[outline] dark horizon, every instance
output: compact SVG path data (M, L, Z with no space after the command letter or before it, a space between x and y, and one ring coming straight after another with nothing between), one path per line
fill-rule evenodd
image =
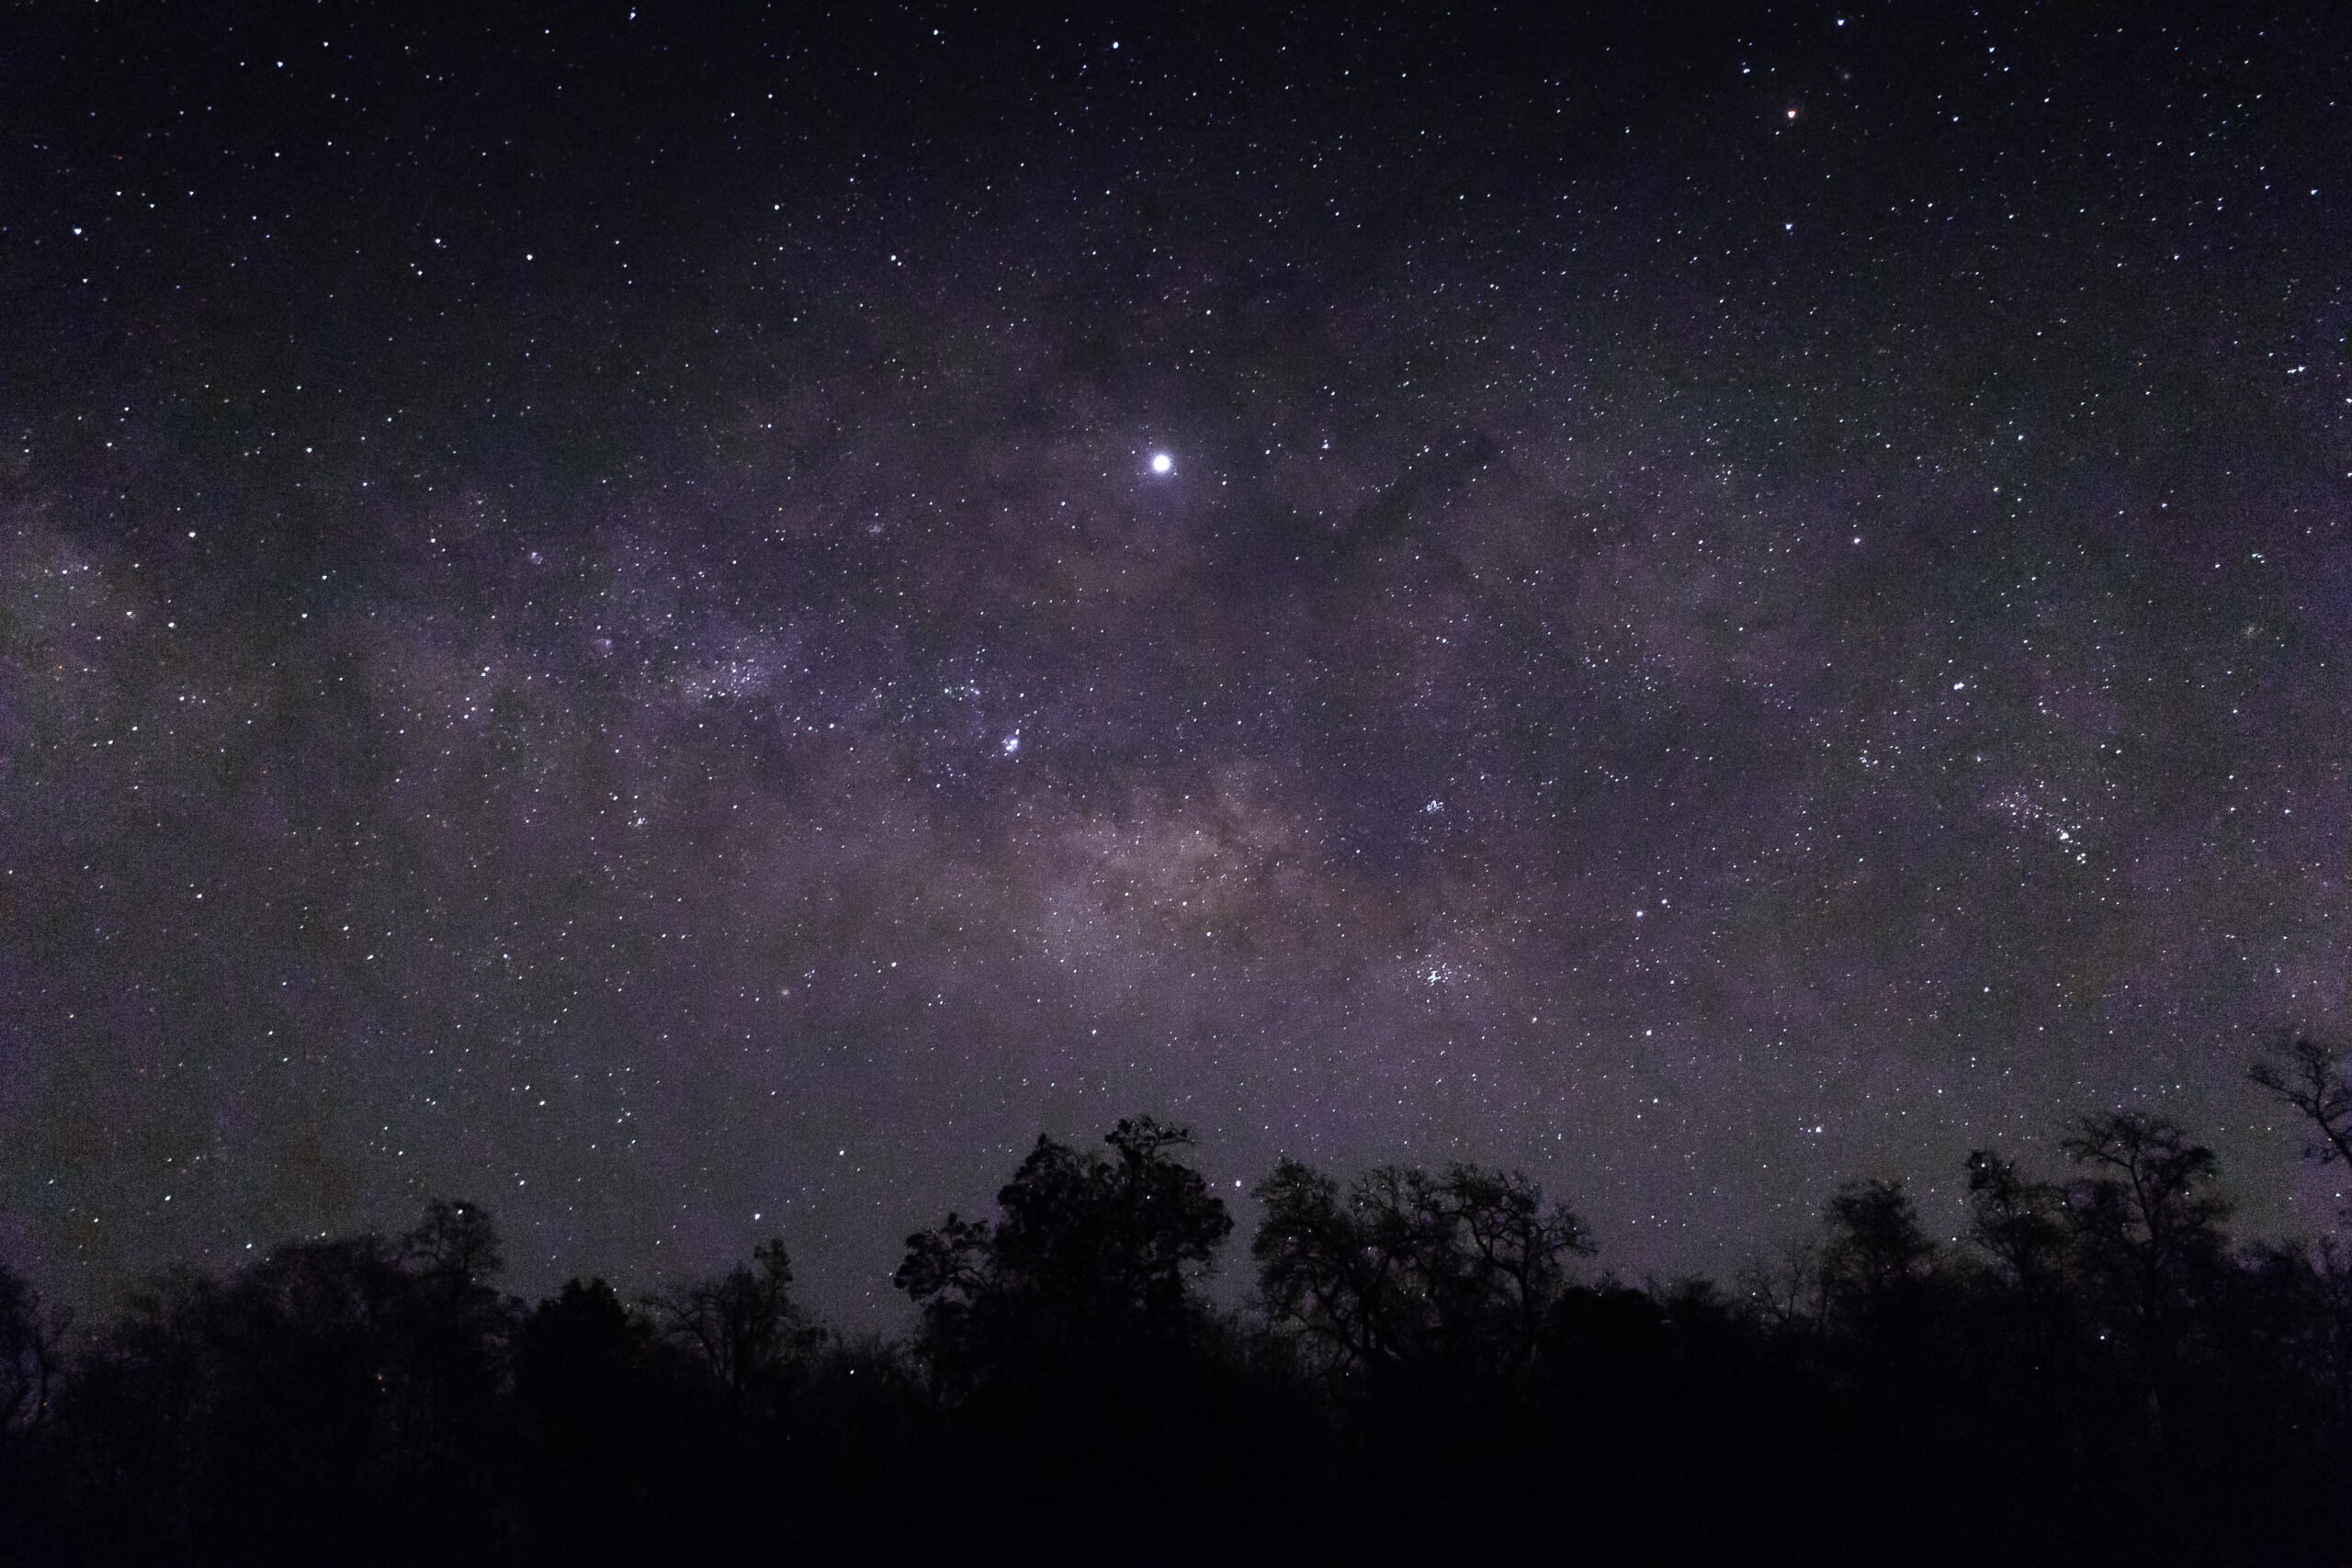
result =
M1966 1240L1939 1243L1899 1182L1848 1180L1826 1201L1814 1235L1724 1281L1586 1279L1594 1237L1576 1210L1516 1171L1384 1166L1350 1181L1286 1159L1253 1188L1250 1310L1218 1312L1200 1286L1237 1228L1186 1128L1136 1116L1082 1146L1040 1136L993 1199L908 1235L892 1282L919 1311L905 1337L842 1337L808 1316L787 1245L774 1237L723 1271L632 1300L578 1278L537 1303L502 1294L496 1218L474 1203L434 1200L405 1233L289 1243L223 1277L162 1275L109 1322L71 1325L0 1271L0 1560L51 1568L123 1562L910 1562L1415 1563L1533 1551L1613 1561L1962 1563L2336 1564L2352 1532L2352 1259L2329 1242L2275 1247L2233 1239L2213 1151L2165 1119L2132 1110L2075 1118L2061 1142L2073 1179L2042 1181L1990 1149L1970 1155ZM2335 1163L2352 1162L2352 1070L2341 1047L2282 1039L2251 1071Z
M1755 1279L1808 1250L1818 1253L1824 1224L1835 1230L1840 1196L1868 1186L1891 1186L1917 1211L1921 1197L1951 1187L1964 1218L1952 1235L1925 1224L1919 1234L1951 1269L2000 1265L1983 1236L1972 1173L1980 1156L1996 1156L2020 1179L2059 1192L2086 1178L2086 1167L2062 1146L2086 1123L2110 1115L2143 1118L2174 1128L2189 1143L2211 1153L2211 1140L2151 1104L2127 1104L2104 1112L2086 1109L2011 1145L1972 1151L1958 1168L1913 1185L1911 1178L1850 1171L1825 1192L1822 1204L1775 1230L1734 1239L1725 1268L1630 1271L1607 1254L1606 1239L1580 1220L1577 1262L1566 1278L1577 1289L1626 1289L1665 1297L1684 1289L1723 1292L1726 1301L1753 1305ZM2352 1132L2352 1055L2342 1046L2281 1035L2248 1059L2244 1073L2258 1100L2272 1107L2276 1136L2313 1189L2341 1189L2352 1166L2341 1145ZM73 1291L74 1278L17 1273L44 1309L58 1315L62 1347L80 1348L175 1278L223 1282L321 1243L335 1247L388 1243L409 1232L414 1213L319 1233L283 1235L223 1257L181 1257L120 1282L109 1298L91 1300ZM739 1253L637 1278L557 1263L546 1285L517 1275L497 1208L464 1192L423 1194L420 1213L449 1208L479 1215L499 1234L496 1281L504 1303L525 1310L584 1283L610 1290L635 1313L650 1311L680 1291L707 1286L769 1246L797 1250L788 1227L774 1223ZM1213 1149L1189 1127L1170 1122L1182 1132L1185 1167L1203 1173L1203 1190L1229 1214L1242 1238L1213 1246L1186 1276L1203 1308L1241 1323L1264 1323L1269 1307L1248 1256L1247 1235L1264 1222L1262 1186L1297 1158L1286 1154L1252 1177L1226 1179ZM794 1264L795 1319L844 1344L870 1336L912 1347L922 1341L921 1315L899 1277L908 1237L879 1239L895 1265L881 1280L885 1308L836 1318L810 1303L848 1299L851 1290ZM2341 1245L2352 1205L2313 1228L2276 1234L2246 1225L2226 1163L2215 1157L2205 1179L2232 1248L2324 1250ZM1400 1149L1396 1157L1329 1172L1343 1190L1391 1171L1494 1170L1581 1214L1576 1192L1548 1187L1528 1172L1451 1156L1422 1163ZM1111 1129L1099 1127L1069 1133L1046 1128L1002 1156L1011 1161L1043 1145L1092 1149ZM985 1216L1001 1194L998 1183L985 1182L948 1200L949 1213ZM2297 1089L2310 1096L2334 1095L2324 1123L2291 1099ZM2299 1053L2319 1078L2301 1085L2294 1063ZM2041 1145L2054 1152L2045 1162L2031 1157Z

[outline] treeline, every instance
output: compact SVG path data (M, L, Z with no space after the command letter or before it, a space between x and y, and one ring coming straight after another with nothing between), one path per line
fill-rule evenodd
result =
M2046 1179L1984 1150L1968 1160L1969 1237L1939 1246L1899 1183L1850 1182L1829 1201L1818 1229L1723 1283L1595 1276L1585 1224L1519 1173L1380 1168L1349 1183L1285 1159L1259 1186L1252 1308L1221 1313L1200 1292L1234 1222L1186 1158L1187 1133L1146 1117L1120 1123L1096 1150L1041 1138L980 1221L955 1215L910 1237L896 1281L920 1311L905 1341L842 1338L806 1320L780 1240L720 1276L640 1300L583 1280L537 1303L501 1294L492 1220L470 1203L435 1202L411 1233L289 1244L224 1279L182 1269L158 1278L113 1319L75 1331L0 1271L0 1507L13 1560L43 1562L1451 1562L1508 1558L1602 1562L2342 1563L2352 1542L2352 1263L2328 1244L2233 1244L2211 1152L2164 1118L2127 1111L2076 1121ZM2352 1162L2352 1081L2335 1052L2288 1041L2254 1075L2309 1121L2316 1156Z

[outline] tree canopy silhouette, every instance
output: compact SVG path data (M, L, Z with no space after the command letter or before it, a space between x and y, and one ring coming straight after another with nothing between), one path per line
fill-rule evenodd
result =
M2232 1208L2218 1188L2216 1156L2171 1120L2135 1110L2081 1117L2060 1146L2068 1158L2089 1173L2071 1183L2067 1207L2076 1233L2076 1253L2092 1290L2092 1305L2141 1354L2151 1400L2160 1421L2172 1398L2199 1295L2219 1276L2228 1243L2220 1227Z
M1260 1183L1254 1309L1214 1311L1201 1286L1233 1224L1177 1126L1136 1117L1088 1148L1041 1136L980 1221L955 1215L910 1237L896 1280L921 1314L910 1345L831 1340L800 1313L782 1237L722 1270L631 1303L602 1280L573 1280L535 1307L499 1294L497 1230L476 1205L435 1201L409 1232L290 1242L217 1279L187 1268L162 1277L71 1345L23 1281L0 1271L0 1512L32 1521L0 1550L34 1562L401 1562L889 1561L1457 1561L1556 1539L1605 1560L2200 1563L2341 1562L2352 1514L2352 1268L2326 1243L2233 1244L2212 1151L2154 1112L2119 1110L2068 1125L2066 1185L1979 1149L1967 1161L1967 1232L1939 1247L1899 1180L1848 1181L1747 1292L1575 1275L1594 1244L1577 1214L1519 1172L1379 1166L1347 1182L1285 1158ZM2316 1047L2272 1060L2281 1080L2333 1118L2338 1059Z
M70 1320L44 1306L39 1292L17 1272L0 1265L0 1441L9 1433L40 1427L50 1416L52 1391L62 1368L64 1337Z
M2342 1050L2302 1036L2290 1034L2278 1041L2267 1057L2256 1061L2249 1069L2248 1077L2309 1118L2323 1141L2310 1152L2324 1158L2335 1158L2352 1167L2352 1074L2344 1067Z
M1564 1204L1544 1205L1542 1189L1518 1173L1491 1173L1472 1165L1452 1164L1439 1174L1392 1166L1374 1168L1342 1194L1334 1179L1288 1157L1254 1191L1266 1209L1251 1247L1267 1310L1347 1366L1384 1373L1438 1367L1513 1372L1535 1356L1546 1317L1566 1283L1567 1260L1593 1251L1584 1223Z
M824 1332L808 1323L789 1295L793 1276L788 1254L782 1238L772 1238L755 1249L750 1265L738 1264L725 1274L649 1297L657 1324L673 1343L686 1350L733 1410L741 1414L756 1397L775 1393L775 1384L790 1367L823 1344Z
M998 1197L1000 1217L993 1224L950 1214L940 1226L911 1235L894 1281L922 1309L926 1348L944 1367L968 1371L975 1361L1045 1349L1101 1347L1182 1333L1199 1312L1195 1285L1233 1225L1229 1213L1201 1176L1176 1157L1193 1142L1188 1130L1141 1116L1122 1122L1104 1138L1113 1158L1042 1136Z
M1830 1238L1821 1258L1830 1299L1849 1310L1866 1314L1888 1309L1914 1292L1935 1260L1936 1247L1918 1222L1916 1208L1901 1182L1872 1179L1844 1183L1826 1205Z
M1987 1150L1973 1150L1967 1161L1971 1234L2007 1284L2036 1302L2045 1299L2061 1285L2067 1264L2068 1234L2064 1217L2064 1193L2056 1183L2028 1179L2012 1163Z

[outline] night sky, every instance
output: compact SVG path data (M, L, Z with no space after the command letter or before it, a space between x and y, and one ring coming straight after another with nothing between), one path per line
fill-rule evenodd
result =
M2345 1031L2352 616L2352 27L2328 6L1758 9L1285 14L1267 7L722 9L646 1L550 9L151 5L11 8L0 44L0 1258L89 1302L175 1258L227 1268L294 1234L405 1225L435 1193L490 1206L521 1291L597 1271L639 1291L786 1237L811 1306L850 1327L902 1321L888 1276L909 1230L986 1204L1038 1131L1087 1139L1138 1111L1183 1121L1248 1234L1247 1187L1286 1151L1345 1177L1380 1160L1521 1166L1593 1222L1602 1269L1721 1271L1815 1220L1839 1179L1902 1176L1952 1235L1965 1151L1990 1143L2051 1176L2066 1117L2152 1105L2213 1142L2248 1234L2328 1227L2335 1188L2243 1074L2274 1030Z

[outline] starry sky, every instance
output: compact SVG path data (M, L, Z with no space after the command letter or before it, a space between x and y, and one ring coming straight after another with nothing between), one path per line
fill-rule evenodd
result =
M901 1321L887 1276L910 1229L985 1203L1037 1132L1088 1138L1137 1111L1187 1122L1236 1213L1280 1152L1346 1175L1380 1160L1519 1165L1585 1212L1617 1271L1718 1270L1812 1221L1840 1179L1904 1176L1949 1235L1966 1150L1991 1143L2050 1175L2065 1117L2130 1103L2167 1110L2215 1144L2249 1233L2328 1225L2334 1190L2242 1074L2273 1030L2345 1027L2352 469L2352 28L2320 6L1489 10L718 6L141 6L12 10L0 49L0 1258L92 1302L172 1258L225 1267L288 1235L405 1224L432 1193L489 1204L523 1291L594 1271L642 1289L786 1237L813 1307L852 1327Z

